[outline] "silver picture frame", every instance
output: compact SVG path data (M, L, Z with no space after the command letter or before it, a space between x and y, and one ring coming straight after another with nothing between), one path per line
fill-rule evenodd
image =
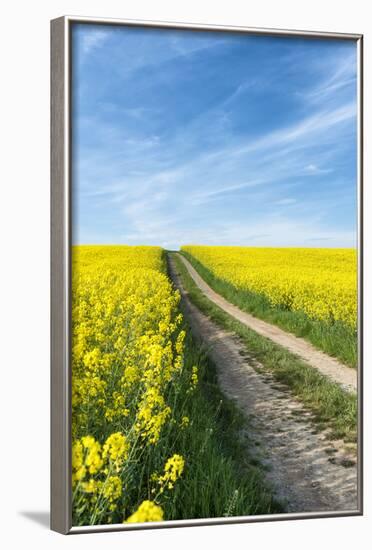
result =
M165 528L187 526L279 521L294 519L323 518L363 515L363 312L363 34L357 34L257 28L123 19L65 16L51 21L51 473L51 529L62 534L87 533L106 531ZM358 167L358 237L358 434L358 508L354 511L347 511L307 513L289 513L259 516L227 517L170 521L158 523L101 525L72 527L71 484L71 244L71 194L72 178L71 155L71 61L72 57L71 30L75 23L121 26L134 26L169 29L182 29L278 36L288 36L350 40L357 43L358 70L357 89L358 113L357 147Z

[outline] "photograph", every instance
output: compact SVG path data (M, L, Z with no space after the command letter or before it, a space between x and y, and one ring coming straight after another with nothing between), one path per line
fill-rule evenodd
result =
M356 36L225 30L182 26L76 21L70 23L70 75L71 333L70 488L72 528L119 525L125 528L155 522L264 520L282 518L360 514L360 268L360 51Z

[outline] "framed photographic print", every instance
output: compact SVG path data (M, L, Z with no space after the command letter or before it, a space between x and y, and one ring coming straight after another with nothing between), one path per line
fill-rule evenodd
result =
M362 353L362 35L71 17L51 21L52 80L51 185L52 204L51 529L67 533L353 515L362 514Z

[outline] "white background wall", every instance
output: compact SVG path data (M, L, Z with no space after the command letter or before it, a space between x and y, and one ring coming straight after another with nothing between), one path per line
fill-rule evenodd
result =
M365 193L366 221L365 225L366 303L370 303L371 293L369 282L372 278L370 252L371 222L368 218L372 205L369 183L371 174L370 148L372 81L372 25L367 0L313 0L305 2L285 0L238 1L218 2L211 0L137 0L133 2L120 2L112 0L55 0L51 2L10 0L2 5L1 40L1 165L1 298L0 304L1 366L0 391L1 421L0 518L2 529L3 548L23 547L93 549L102 546L116 548L187 548L204 545L218 549L228 547L291 549L329 548L346 549L367 547L366 537L371 528L371 491L367 489L370 483L371 445L371 382L370 309L366 311L365 399L366 469L365 517L190 528L139 532L70 536L66 537L50 532L46 527L49 502L49 20L65 14L190 22L365 33Z

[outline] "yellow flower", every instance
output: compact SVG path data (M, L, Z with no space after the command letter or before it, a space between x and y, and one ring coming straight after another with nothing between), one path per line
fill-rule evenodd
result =
M103 483L92 478L90 478L87 482L83 482L82 485L82 490L86 493L95 493L101 489L102 484Z
M197 387L196 386L198 383L198 368L195 366L192 367L191 383L193 387Z
M176 345L176 350L178 353L182 353L183 349L183 345L186 334L184 330L181 330L177 338Z
M161 476L157 476L153 475L152 479L157 481L160 487L160 493L164 492L165 488L170 489L174 488L174 484L177 480L182 474L184 470L185 462L183 457L179 454L175 454L168 459L165 465L164 470L164 474Z
M85 464L91 474L98 472L101 468L103 464L103 461L101 457L101 445L91 436L85 436L81 438L81 442L83 446L87 451L85 460Z
M190 423L189 417L187 416L183 416L181 420L181 424L180 425L182 429L183 427L183 429L188 427Z
M167 460L164 470L165 470L165 474L171 481L176 481L179 476L183 473L184 467L185 462L182 456L175 453L172 457Z
M164 398L160 393L158 388L154 387L150 387L145 393L142 401L140 405L137 417L137 421L135 427L136 431L141 434L142 438L147 439L149 443L154 444L159 440L161 429L170 415L171 411L170 407L165 404Z
M76 470L80 469L84 462L84 458L83 449L82 443L80 441L76 441L72 446L72 466L74 470Z
M82 443L80 441L76 441L72 446L72 480L73 484L84 479L86 472L86 468L84 464L84 456Z
M106 481L103 488L103 496L111 502L118 499L121 495L122 493L122 484L120 478L117 476L110 476Z
M117 432L110 435L103 446L103 451L102 456L104 459L107 458L118 465L120 465L127 459L128 455L129 445L125 436L121 432Z
M151 501L145 499L138 508L124 523L137 523L150 522L163 521L164 515L162 508L158 505Z
M85 466L84 465L82 466L73 472L72 477L73 484L75 484L75 482L80 481L85 477L87 471Z

